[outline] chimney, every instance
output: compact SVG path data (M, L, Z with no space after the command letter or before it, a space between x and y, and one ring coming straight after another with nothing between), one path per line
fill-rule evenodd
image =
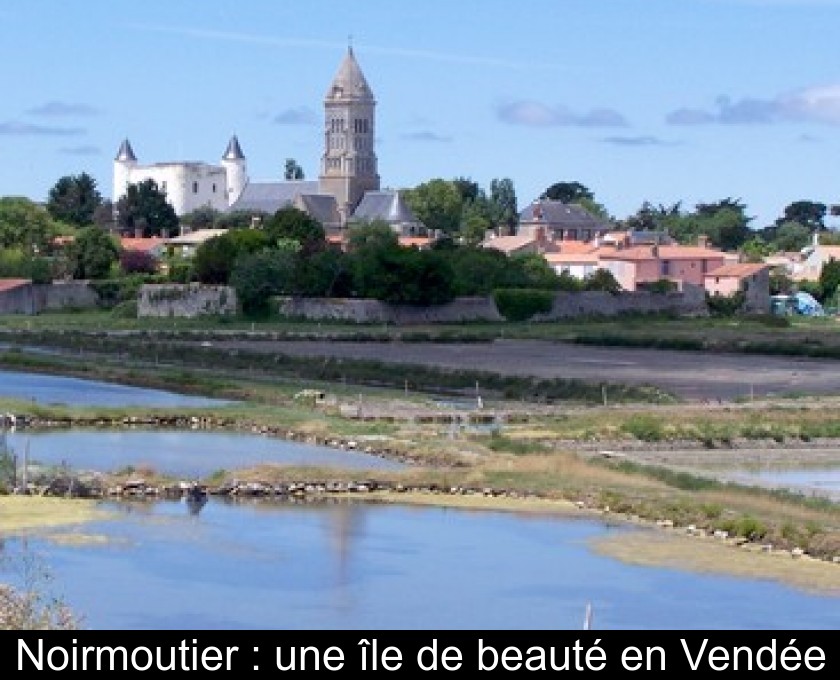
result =
M812 245L815 249L820 246L819 237L819 233L820 232L816 231L813 233L812 240Z
M659 246L655 244L651 247L651 253L653 257L658 258L659 256Z
M699 247L704 248L709 248L709 239L707 235L701 233L698 237L697 243Z
M169 237L169 230L165 228L164 227L161 231L161 237L165 239L168 239Z
M143 238L144 234L143 231L144 231L142 227L135 227L134 230L134 238L138 239Z
M538 226L535 231L535 235L538 248L541 252L544 250L547 243L546 230L544 226Z

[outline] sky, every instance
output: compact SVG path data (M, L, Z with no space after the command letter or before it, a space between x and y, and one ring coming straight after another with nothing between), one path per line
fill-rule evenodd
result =
M84 0L0 0L0 61L4 92L0 102L0 196L21 195L42 202L59 177L86 172L94 177L104 197L112 197L112 162L122 139L129 138L140 163L189 160L218 163L232 134L239 136L252 181L281 180L286 158L295 158L310 179L317 178L323 142L322 100L350 42L376 98L376 149L383 188L408 188L433 178L467 177L488 189L492 178L512 178L521 209L556 181L581 181L616 219L635 213L644 201L692 210L697 203L740 198L757 229L771 223L797 199L840 204L840 53L837 49L840 0L423 0L306 1L208 0Z

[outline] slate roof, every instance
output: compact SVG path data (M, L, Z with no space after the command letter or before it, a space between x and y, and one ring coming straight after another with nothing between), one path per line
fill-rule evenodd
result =
M230 212L240 211L274 213L282 207L290 205L299 194L318 194L318 180L302 180L300 181L266 182L248 182L239 197L229 208Z
M353 52L352 47L348 47L348 50L325 96L327 100L353 100L372 101L374 97L372 92L358 63Z
M223 156L223 160L244 160L245 158L241 148L240 144L236 135L233 135L230 140L226 150Z
M341 220L338 210L337 202L332 195L318 194L300 194L299 199L302 205L302 209L311 217L323 225L338 224Z
M128 139L124 139L120 146L117 154L114 160L123 162L128 161L136 162L137 159Z
M581 206L574 204L567 204L557 200L543 199L532 203L520 212L519 219L520 223L537 224L544 224L550 228L573 229L593 229L606 232L613 228L610 224L593 216Z
M414 214L398 191L368 191L363 196L352 217L353 221L368 221L381 220L391 224L405 224L422 226L421 222Z

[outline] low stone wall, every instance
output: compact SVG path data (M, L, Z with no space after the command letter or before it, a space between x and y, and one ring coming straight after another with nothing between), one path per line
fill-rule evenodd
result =
M32 315L47 310L78 309L92 308L98 306L99 296L86 281L71 281L69 282L56 282L52 284L36 284L28 283L0 293L0 314L23 314Z
M688 286L681 292L655 293L646 291L626 292L615 294L599 291L567 292L558 292L555 296L551 312L534 316L532 321L547 321L584 316L612 316L635 313L639 314L670 313L682 316L707 316L708 312L703 288Z
M74 309L85 309L97 307L99 300L99 296L90 286L87 281L71 281L65 282L59 281L52 284L34 285L37 303L39 307L38 311L49 310Z
M463 297L446 304L426 307L419 307L407 305L395 305L371 299L325 298L281 298L279 305L279 314L285 317L329 321L349 321L357 323L391 323L401 325L436 323L455 323L473 321L503 321L491 297Z
M233 287L196 284L146 284L141 287L138 300L138 317L183 317L190 318L209 315L232 315L237 313L237 297Z
M404 305L393 305L371 299L304 298L282 298L279 304L279 314L284 317L326 321L348 321L358 323L392 323L398 325L437 323L455 323L471 321L503 321L492 297L463 297L443 305L428 307L416 307ZM668 293L637 292L613 294L597 291L556 293L551 312L534 316L533 321L549 321L584 316L612 316L630 313L669 313L688 316L703 316L708 314L704 292L700 287L687 287L684 291Z

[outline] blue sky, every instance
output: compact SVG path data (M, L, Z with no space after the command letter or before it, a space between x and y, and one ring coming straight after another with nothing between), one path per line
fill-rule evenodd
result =
M513 179L521 207L555 181L581 181L619 219L636 211L643 201L687 206L733 197L745 202L757 228L772 222L789 202L804 199L840 204L840 59L836 48L840 0L456 0L333 2L329 1L113 0L6 2L0 2L4 39L0 43L4 95L0 100L0 195L22 195L42 201L59 176L86 171L95 177L105 197L111 197L111 164L121 139L128 136L141 163L181 160L218 161L232 132L239 136L253 180L279 179L286 158L296 158L309 178L316 178L322 143L321 102L351 37L355 52L377 98L377 148L383 187L408 187L434 177L469 177L486 187L495 176Z

